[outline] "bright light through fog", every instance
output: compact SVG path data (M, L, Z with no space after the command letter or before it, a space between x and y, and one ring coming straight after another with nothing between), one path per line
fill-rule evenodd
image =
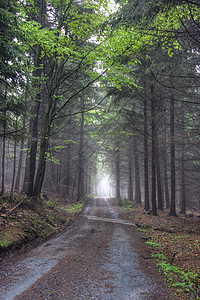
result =
M97 190L98 195L101 197L110 197L111 195L111 188L107 177L104 177L100 182L98 185Z

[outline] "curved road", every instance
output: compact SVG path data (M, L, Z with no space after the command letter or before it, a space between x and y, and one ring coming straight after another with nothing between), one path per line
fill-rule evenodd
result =
M67 229L60 234L44 243L16 261L8 264L0 269L0 300L21 299L74 299L72 300L81 299L106 299L125 300L132 299L136 300L149 299L174 299L162 282L162 278L160 278L154 263L150 258L147 247L141 239L141 235L136 229L133 223L129 222L125 219L125 215L121 209L115 206L111 200L94 198L96 199L91 199L80 217Z

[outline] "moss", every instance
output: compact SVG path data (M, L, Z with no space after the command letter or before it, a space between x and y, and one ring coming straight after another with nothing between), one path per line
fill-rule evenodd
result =
M6 222L3 230L0 234L0 250L1 254L6 254L6 252L20 248L25 244L38 238L40 239L44 239L61 227L64 223L65 224L74 218L76 214L82 210L84 203L76 203L60 208L60 205L54 203L54 201L48 201L46 206L46 202L35 205L29 205L29 200L32 204L32 199L25 198L27 200L23 202L23 206L19 206L15 211L14 214L9 214L9 210L16 204L11 204L5 199L1 199L1 205L5 206L4 218L6 218ZM19 199L15 199L18 204ZM6 204L8 202L8 209L6 205Z
M3 248L7 248L11 246L15 241L15 238L11 235L7 233L4 233L0 238L0 247Z

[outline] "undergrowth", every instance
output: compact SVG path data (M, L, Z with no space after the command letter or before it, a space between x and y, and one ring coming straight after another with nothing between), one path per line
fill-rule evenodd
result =
M12 249L17 249L28 242L38 238L42 240L46 238L56 231L63 227L64 224L68 224L76 218L76 215L82 211L84 203L64 204L64 202L53 198L49 199L38 199L38 201L33 200L25 196L17 196L10 201L9 197L1 198L0 201L0 229L1 227L0 236L0 262L1 260L1 255L3 255ZM15 205L23 199L22 205Z
M84 203L74 203L70 205L67 205L67 207L63 208L63 210L68 212L71 213L69 212L73 213L77 213L81 212L84 205Z
M199 281L199 272L195 273L190 270L189 269L185 271L181 269L181 268L169 263L166 256L161 253L157 253L159 254L152 254L152 258L153 257L157 260L157 264L160 268L160 272L163 273L166 277L169 286L176 288L178 294L183 295L184 293L188 293L192 294L197 298L195 299L200 299L199 290L200 286Z
M181 299L187 299L183 296L189 297L187 296L192 295L197 299L200 300L200 267L195 273L189 269L185 269L173 264L173 260L175 256L178 252L174 252L173 256L169 259L165 254L165 250L162 243L157 243L157 239L153 239L155 238L151 236L151 240L146 242L146 244L152 247L152 256L157 262L160 272L165 275L167 283L171 287L175 289L175 294L183 298ZM174 240L178 240L183 239L188 235L182 236L178 236L174 235L168 242L173 244Z
M126 200L126 199L124 200L120 198L118 199L117 200L117 205L121 207L125 210L133 209L135 208L134 204L130 201Z
M178 215L178 217L169 216L168 210L164 211L158 211L159 215L157 216L152 215L145 212L142 206L135 204L134 209L126 210L127 215L129 220L137 224L137 230L143 232L148 245L151 248L152 256L157 261L160 271L165 277L168 284L172 289L177 299L186 300L192 300L196 299L200 300L200 240L199 242L200 226L199 219L195 217L191 218L188 218L182 215ZM119 205L123 208L123 202L118 201Z

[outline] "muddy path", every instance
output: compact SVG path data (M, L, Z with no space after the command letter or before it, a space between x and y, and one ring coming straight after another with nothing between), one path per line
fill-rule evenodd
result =
M134 299L175 299L165 286L151 257L147 247L142 238L142 234L138 232L134 224L127 221L125 213L113 204L112 200L102 199L90 199L87 206L76 222L60 234L31 251L16 261L11 261L0 269L0 299L75 299L117 299L121 300Z

